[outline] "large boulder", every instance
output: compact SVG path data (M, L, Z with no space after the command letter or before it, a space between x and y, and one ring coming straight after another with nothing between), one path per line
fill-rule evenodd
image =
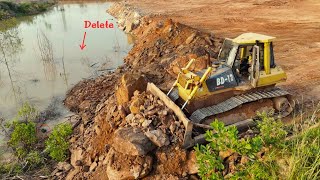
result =
M117 89L116 92L117 103L120 105L122 105L130 101L131 97L132 97L134 92L137 90L141 92L145 91L147 86L147 81L145 77L139 73L127 73L122 76L120 84Z
M109 180L121 180L136 179L140 179L148 175L151 170L153 160L151 156L132 156L123 154L118 152L112 148L111 148L107 155L106 159L107 161L107 175Z
M127 127L129 128L121 128L117 130L114 134L113 142L112 145L117 151L127 155L138 156L140 156L145 155L156 147L153 144L149 139L140 129L131 127Z

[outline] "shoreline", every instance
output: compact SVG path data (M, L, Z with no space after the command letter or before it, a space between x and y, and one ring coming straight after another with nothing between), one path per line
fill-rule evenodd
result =
M55 1L48 1L44 2L40 1L24 2L19 2L19 3L7 1L1 1L0 4L0 22L4 20L9 20L9 19L17 17L30 16L42 13L43 12L45 12L51 9L56 3Z

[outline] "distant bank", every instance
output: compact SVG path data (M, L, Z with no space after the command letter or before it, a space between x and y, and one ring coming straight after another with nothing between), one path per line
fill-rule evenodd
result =
M43 12L47 10L54 5L56 1L51 0L49 1L35 1L21 2L1 1L0 2L0 20L3 20L8 19L14 17L21 16L32 15L37 14Z

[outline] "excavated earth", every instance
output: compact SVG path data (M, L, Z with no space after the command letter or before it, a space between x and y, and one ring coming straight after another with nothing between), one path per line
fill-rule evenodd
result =
M180 2L174 1L166 2L172 6L165 5L161 2L137 1L133 0L129 2L135 6L122 3L116 3L107 11L117 18L119 27L135 36L135 44L125 59L125 64L114 72L80 82L68 92L65 101L66 106L81 117L81 123L75 128L70 147L71 157L69 162L72 166L71 170L56 169L52 175L57 179L65 178L70 179L198 179L195 151L182 149L181 146L184 132L184 128L172 111L165 106L163 102L146 91L147 82L152 82L164 91L168 91L173 83L180 68L186 65L190 58L196 58L196 62L192 65L191 69L196 71L205 68L208 60L215 61L223 39L208 31L208 29L218 32L219 36L230 35L234 37L236 33L249 30L281 37L276 50L276 55L279 51L279 64L283 66L288 73L288 82L282 85L294 93L300 94L306 91L310 91L307 97L315 99L318 95L313 92L319 85L320 75L319 66L315 66L319 58L314 56L320 49L318 35L305 41L312 41L304 49L306 53L304 57L297 48L303 46L300 42L302 36L289 41L288 37L275 30L284 26L279 17L270 26L271 19L264 24L261 19L257 22L262 13L286 6L291 7L292 3L296 3L300 1L270 1L267 5L259 1L251 2L251 6L245 1L235 3L248 11L250 15L244 15L244 10L237 12L235 5L226 8L232 1L201 1ZM225 11L235 10L234 14L239 13L243 19L229 15L223 18L224 23L218 23L217 18L207 19L213 15L229 14ZM315 32L312 23L299 24L291 20L289 28L310 26L309 31ZM226 27L242 23L242 29L237 25L232 32ZM254 11L261 13L258 15L248 10L249 7L253 7ZM268 9L257 11L261 4ZM290 10L288 16L293 16ZM250 22L253 18L256 24ZM298 29L293 32L299 34ZM147 9L156 13L150 13ZM303 37L309 37L303 33ZM283 4L277 2L288 2ZM137 6L142 9L133 8Z
M55 178L80 179L135 179L139 178L152 179L165 179L192 178L197 179L197 169L194 151L181 149L184 132L184 128L172 111L165 106L163 102L146 91L147 82L151 82L167 92L173 83L180 68L185 66L190 58L197 58L191 70L199 70L205 68L208 60L212 61L216 59L222 40L209 33L203 32L191 27L158 15L146 15L131 7L121 3L117 3L109 9L109 13L115 16L118 20L119 27L125 31L133 34L136 38L135 44L125 59L125 64L117 69L114 73L106 74L97 78L85 80L79 83L68 92L64 104L71 110L80 115L82 119L80 125L74 130L74 134L70 140L71 144L70 150L71 154L70 163L73 167L70 171L55 170Z

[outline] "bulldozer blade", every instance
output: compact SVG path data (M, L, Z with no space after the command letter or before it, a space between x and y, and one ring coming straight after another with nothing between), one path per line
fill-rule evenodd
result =
M151 92L154 96L156 96L161 100L162 100L167 107L173 111L178 118L180 122L184 125L185 129L185 131L183 143L183 148L185 148L192 147L194 144L194 139L193 141L192 136L193 125L192 123L186 116L180 108L180 107L175 104L171 99L154 84L152 83L148 83L147 87L147 91Z

